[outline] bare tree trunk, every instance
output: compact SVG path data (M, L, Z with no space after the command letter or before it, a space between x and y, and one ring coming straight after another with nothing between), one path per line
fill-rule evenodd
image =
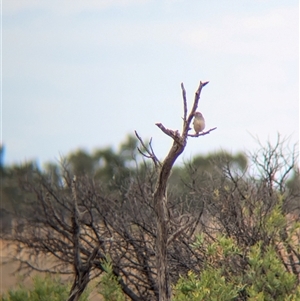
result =
M201 82L196 92L193 106L189 115L187 117L187 108L186 93L183 84L181 84L184 108L183 128L181 136L178 130L174 131L166 128L160 123L156 124L164 133L172 138L174 142L167 156L162 164L158 160L154 153L150 143L150 149L145 146L140 137L136 134L148 154L146 155L139 150L144 156L153 160L155 165L160 166L158 178L154 195L154 206L157 218L156 256L157 270L157 284L159 292L159 301L169 301L171 297L171 290L168 267L167 256L167 250L169 238L169 216L167 206L167 184L173 165L178 157L184 150L186 146L188 136L193 137L199 137L207 134L215 128L203 133L191 135L187 133L190 129L190 125L197 108L200 97L201 90L208 82Z
M173 165L177 157L184 151L185 143L179 147L176 146L178 145L174 142L173 146L169 154L163 164L160 173L154 197L155 210L157 215L157 228L156 249L157 265L158 273L158 277L159 301L165 301L170 300L171 294L167 260L167 254L168 228L169 216L167 208L167 194L166 196L167 182Z
M82 263L80 251L80 214L77 201L76 180L76 176L74 176L72 183L73 208L72 224L73 232L74 254L74 260L73 264L75 275L74 281L70 291L69 297L68 297L67 301L78 301L81 295L84 291L89 282L90 273L92 266L92 262L95 258L98 252L99 245L96 246L91 254L85 264Z

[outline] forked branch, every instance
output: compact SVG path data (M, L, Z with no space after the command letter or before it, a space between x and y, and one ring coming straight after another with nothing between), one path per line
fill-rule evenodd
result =
M157 275L157 285L159 292L159 301L169 301L171 297L171 289L169 275L169 271L167 259L167 248L170 243L191 225L188 221L182 225L174 232L170 236L169 226L170 218L168 213L167 204L168 201L166 192L168 179L172 168L176 160L184 150L186 145L191 122L197 109L202 89L209 82L201 82L196 92L192 109L188 116L187 107L186 92L183 84L181 84L184 110L183 125L182 133L180 134L178 130L172 130L167 128L161 123L156 123L157 126L167 135L173 139L173 144L168 154L163 162L160 166L155 191L153 195L153 199L154 207L157 219L156 253ZM152 159L155 165L159 162L150 144L150 149L146 147L139 135L135 132L136 135L146 152L145 153L138 149L141 154L146 157ZM196 137L206 135L216 128L214 128L206 132L196 135Z
M152 160L157 168L158 164L160 166L161 164L154 152L153 148L152 147L152 138L151 138L149 143L149 147L147 147L145 143L144 143L142 139L138 134L136 130L135 133L135 134L138 139L140 142L142 146L145 151L144 153L139 147L137 148L141 155L147 158L152 159Z
M156 123L156 124L165 134L169 136L177 143L184 146L187 136L193 137L197 137L206 135L208 134L212 131L216 129L216 127L213 128L205 132L204 132L197 134L188 134L189 130L191 129L190 125L194 116L195 113L198 107L201 93L203 87L207 85L209 83L208 81L204 82L200 82L199 86L195 94L194 100L191 112L190 111L189 116L187 112L188 110L186 95L186 91L184 87L183 83L181 83L182 94L183 100L183 109L184 113L183 122L183 127L181 135L180 135L178 130L172 130L167 128L161 123Z

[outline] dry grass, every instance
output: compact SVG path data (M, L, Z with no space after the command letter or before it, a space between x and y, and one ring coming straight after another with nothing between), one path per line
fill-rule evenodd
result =
M45 275L45 273L34 272L36 271L31 272L30 277L25 277L27 278L22 277L20 273L14 273L18 266L16 262L3 263L9 256L13 250L13 246L8 246L6 241L0 239L0 295L6 292L10 289L13 289L17 287L20 282L27 287L31 288L33 283L31 278L36 275ZM92 301L101 301L104 299L97 293L96 289L91 292L89 300ZM61 277L66 279L68 277Z
M1 259L0 272L0 292L1 294L5 292L9 289L16 287L17 284L21 281L20 276L19 274L15 274L13 273L16 269L18 264L14 263L3 263L6 258L8 258L9 253L12 251L11 248L7 247L7 243L5 241L1 240L0 241L0 255ZM25 285L29 285L32 283L29 279L25 279L27 280L22 281Z

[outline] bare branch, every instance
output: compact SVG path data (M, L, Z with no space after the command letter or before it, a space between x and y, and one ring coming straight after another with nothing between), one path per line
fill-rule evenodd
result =
M196 111L197 110L200 97L202 89L205 86L210 82L206 81L208 82L201 82L201 80L198 88L196 92L195 91L195 96L193 106L191 111L189 115L187 121L186 119L184 130L183 128L182 136L186 137L188 134L189 129L190 131L190 125Z
M169 136L173 139L178 143L182 143L179 141L181 141L181 137L178 131L179 130L174 131L166 128L160 123L156 123L155 125L159 127L165 134Z
M151 138L149 143L150 151L148 148L145 144L142 139L138 134L136 130L135 133L135 134L138 139L145 150L148 154L148 155L142 152L140 148L137 148L138 150L144 157L152 159L155 165L156 166L161 165L160 161L159 160L156 156L153 150L152 145L152 138Z
M185 230L194 223L194 219L190 219L192 218L188 216L188 220L183 224L174 232L168 237L167 243L168 245L172 242ZM181 219L186 216L182 215L184 216L181 216Z
M186 91L184 87L183 83L181 83L182 94L184 107L184 115L183 119L184 121L183 128L184 126L183 130L185 127L185 125L187 117L187 104L186 95Z
M218 128L216 127L213 128L207 131L196 134L188 134L189 137L196 137L203 136L208 134L212 131Z

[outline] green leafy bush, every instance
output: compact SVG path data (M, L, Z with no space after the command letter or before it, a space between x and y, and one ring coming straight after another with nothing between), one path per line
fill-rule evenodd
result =
M239 287L235 287L233 283L228 283L225 278L222 274L220 270L211 268L206 268L201 274L201 276L197 276L192 272L188 273L187 278L181 277L180 278L174 289L174 301L197 301L202 300L221 301L234 300L238 295L240 289Z
M224 236L220 236L208 247L207 251L209 254L205 267L198 276L190 271L186 277L180 277L178 282L174 287L174 301L197 301L201 300L218 301L244 300L255 301L277 301L300 300L300 285L297 286L297 277L285 269L273 246L270 245L265 247L260 242L250 247L243 256L233 239ZM244 255L244 269L237 270L235 266L233 270L230 264L238 255L241 259ZM199 248L204 243L202 235L199 235L193 245L194 248Z
M63 301L67 300L70 290L70 286L63 283L60 278L56 277L52 277L48 275L49 276L41 277L37 276L33 278L33 289L26 288L21 283L18 288L9 290L7 293L1 296L1 301ZM87 301L89 293L86 292L81 296L80 301Z
M114 274L113 275L112 265L111 261L109 257L107 257L107 260L103 261L102 265L106 273L101 276L99 293L102 295L105 301L125 301L126 299L124 294L117 280L118 280Z

